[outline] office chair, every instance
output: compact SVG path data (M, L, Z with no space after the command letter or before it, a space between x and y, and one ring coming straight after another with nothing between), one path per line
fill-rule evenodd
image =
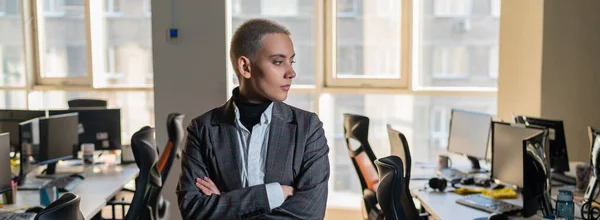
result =
M156 187L162 187L162 182L160 174L157 164L158 162L158 156L156 152L156 144L154 136L154 128L153 128L147 126L134 133L131 139L131 145L135 160L140 170L138 177L136 179L136 185L134 195L131 203L119 201L112 201L107 204L113 208L113 219L115 219L114 212L116 206L121 206L124 214L125 212L125 206L129 206L129 209L125 218L125 220L133 220L142 219L155 220L156 218L149 203L150 194L148 192L154 191Z
M377 169L373 161L377 159L372 150L368 141L369 118L362 115L344 114L344 135L349 156L352 161L361 183L363 194L363 203L364 207L363 212L363 216L372 219L380 215L381 211L376 206L378 202L377 201L376 192L379 182ZM361 146L352 146L350 139L358 141Z
M405 184L409 184L411 176L411 166L412 160L408 143L405 135L398 131L391 128L391 125L388 124L387 127L388 134L390 141L390 146L392 150L392 154L397 156L403 161L404 173Z
M84 220L84 217L79 208L80 202L80 196L70 193L66 193L58 199L53 202L42 210L35 216L35 220L52 220L59 219L80 220Z
M69 109L82 108L107 108L107 101L105 100L91 99L72 99L74 100L69 100L68 103Z
M387 157L381 158L376 160L375 163L379 170L379 174L380 184L377 190L377 198L386 220L418 220L422 218L416 208L410 192L409 186L406 182L404 175L404 170L403 161L397 156L392 155Z
M185 115L177 113L170 113L167 118L167 124L168 142L158 162L158 171L160 172L162 183L166 182L172 165L177 158L179 158L180 153L184 140L185 131L183 125L183 120ZM155 187L150 192L149 205L151 206L156 219L168 219L169 202L163 198L160 194L162 190L162 187Z

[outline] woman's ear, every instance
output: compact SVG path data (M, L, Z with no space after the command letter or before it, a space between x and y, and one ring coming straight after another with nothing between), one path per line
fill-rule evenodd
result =
M243 78L249 79L251 76L251 60L244 56L240 56L237 61L238 63L238 71Z

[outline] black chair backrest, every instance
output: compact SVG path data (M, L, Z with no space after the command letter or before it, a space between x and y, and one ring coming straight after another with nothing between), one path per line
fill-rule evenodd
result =
M35 220L52 220L59 219L80 220L84 220L84 217L79 208L80 200L80 196L70 193L66 193L60 197L60 198L53 202L42 210L35 216Z
M374 154L368 141L369 118L362 115L344 114L344 135L347 146L347 150L361 182L362 190L369 189L376 191L377 185L379 181L377 175L377 169L373 161L377 159ZM351 139L358 141L361 145L357 147L352 145Z
M165 183L168 176L171 168L178 154L182 147L184 139L185 133L183 126L183 120L185 116L183 114L175 113L170 113L167 118L167 123L168 141L166 146L162 153L158 162L158 169L160 173L162 182ZM162 187L154 187L150 192L149 204L151 207L156 218L154 219L159 219L165 214L164 212L169 210L160 209L160 194L162 190ZM164 203L169 201L163 200L163 204Z
M403 161L398 157L394 155L378 159L375 162L379 170L380 184L376 193L381 209L383 212L386 220L418 220L420 217L413 200L408 185L404 182Z
M409 181L411 176L411 166L412 160L408 143L406 138L404 134L398 131L391 128L391 125L388 124L387 127L388 134L390 141L390 146L392 150L392 154L398 156L403 161L404 173L406 183L407 185Z
M157 167L158 157L156 150L156 142L154 136L154 129L146 126L137 132L133 134L131 141L131 147L134 155L135 161L138 166L140 171L138 176L136 179L136 187L130 208L125 218L126 220L147 219L155 219L155 218L149 203L150 192L153 188L162 186L162 181Z
M77 108L107 108L107 102L106 100L88 99L74 99L68 101L68 105L70 109Z

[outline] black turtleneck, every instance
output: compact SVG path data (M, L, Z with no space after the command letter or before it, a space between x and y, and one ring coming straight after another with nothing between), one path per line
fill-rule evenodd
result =
M245 127L251 132L254 125L258 124L260 121L262 113L265 111L272 102L272 101L263 102L259 103L249 103L246 99L239 95L239 90L236 88L233 93L235 103L239 111L240 115L240 120Z

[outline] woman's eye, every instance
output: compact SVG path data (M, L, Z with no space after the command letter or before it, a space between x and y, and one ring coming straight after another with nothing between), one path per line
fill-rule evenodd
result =
M296 61L292 61L291 64L292 66L295 62L296 64Z
M282 63L282 61L275 61L274 64L277 65L281 65Z

